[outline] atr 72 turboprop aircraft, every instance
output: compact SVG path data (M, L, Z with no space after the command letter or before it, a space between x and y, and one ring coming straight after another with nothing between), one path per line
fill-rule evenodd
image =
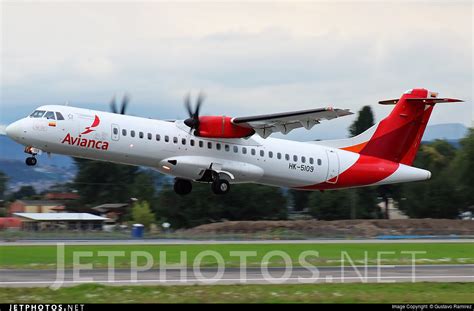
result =
M286 134L296 128L303 127L308 130L323 120L328 120L352 114L347 109L323 108L246 117L210 116L200 116L199 111L204 97L200 95L197 100L196 109L192 110L189 96L184 100L190 117L185 120L167 121L124 115L128 101L125 97L119 114L114 99L111 103L112 113L57 105L40 106L29 116L11 124L6 129L7 136L26 146L25 152L32 155L25 160L27 165L36 165L36 156L42 152L62 154L82 158L151 167L161 172L175 177L174 191L183 195L192 191L192 181L210 183L212 191L217 194L227 193L232 183L255 183L306 190L325 190L397 183L430 179L429 171L410 166L413 162L430 115L436 103L462 101L457 99L437 98L437 93L422 89L413 89L406 92L397 100L380 101L379 104L396 105L386 118L358 136L347 139L323 141L299 142L268 137L277 131Z

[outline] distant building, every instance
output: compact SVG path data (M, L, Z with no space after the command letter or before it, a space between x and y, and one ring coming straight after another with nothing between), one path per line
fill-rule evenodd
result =
M129 204L125 203L106 203L108 204L103 204L92 208L93 211L97 212L101 215L108 218L117 223L122 221L124 215L126 215L128 211Z
M53 213L63 211L64 207L63 202L59 201L43 200L17 200L10 204L8 211L8 215L11 216L15 213Z
M76 193L71 193L47 193L44 195L44 199L49 200L57 200L66 201L73 200L77 200L81 197Z
M22 220L14 217L0 217L0 230L11 229L21 229L22 227Z
M87 213L14 213L14 216L22 220L22 229L34 231L43 230L56 230L60 229L69 230L94 230L101 231L103 227L104 222L108 220L108 218L103 217Z

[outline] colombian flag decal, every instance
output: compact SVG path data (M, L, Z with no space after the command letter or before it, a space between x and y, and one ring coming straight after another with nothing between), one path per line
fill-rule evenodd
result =
M56 122L49 122L48 126L49 125L51 127L56 127Z

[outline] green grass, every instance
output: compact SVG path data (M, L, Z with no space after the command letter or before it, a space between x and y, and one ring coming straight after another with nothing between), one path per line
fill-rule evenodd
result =
M400 283L396 284L337 284L285 285L226 285L204 286L200 285L190 286L109 286L90 284L53 290L46 288L0 288L0 301L7 303L148 303L197 303L201 302L220 303L254 303L258 302L277 303L305 302L310 303L468 303L474 303L474 283Z
M445 264L474 263L474 245L470 243L412 243L389 244L385 243L349 244L229 244L207 245L96 245L66 246L65 255L66 267L73 267L73 252L91 252L92 256L79 259L81 264L92 263L94 268L107 267L107 257L98 255L102 251L124 251L124 256L116 257L116 268L122 268L131 267L131 252L138 251L152 254L154 267L159 266L160 251L166 252L166 263L180 265L182 251L186 252L186 265L191 266L198 254L204 251L215 251L223 258L226 267L232 267L239 266L239 258L230 254L235 251L256 251L256 256L247 258L248 266L260 266L264 255L276 250L287 252L294 266L299 266L299 257L302 252L310 250L319 252L319 256L310 256L306 258L309 262L319 265L339 265L341 261L341 252L346 252L352 261L356 264L365 264L365 252L368 258L367 264L377 264L377 252L393 252L393 254L382 254L382 264L411 264L411 255L401 253L405 251L426 252L422 254L416 254L417 264ZM0 246L0 268L56 268L56 246ZM211 267L217 265L216 258L208 256L201 259L200 267ZM281 257L275 256L269 260L269 266L282 266L284 263ZM138 260L138 265L145 265L145 259L141 256ZM346 264L349 264L346 257Z

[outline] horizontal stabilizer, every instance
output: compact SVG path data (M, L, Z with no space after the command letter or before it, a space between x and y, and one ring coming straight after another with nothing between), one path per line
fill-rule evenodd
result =
M459 99L449 98L407 98L406 101L412 103L422 103L426 104L431 105L438 103L460 102L464 102L463 101ZM393 99L389 100L379 101L379 104L386 105L393 105L397 104L399 100L397 99Z

